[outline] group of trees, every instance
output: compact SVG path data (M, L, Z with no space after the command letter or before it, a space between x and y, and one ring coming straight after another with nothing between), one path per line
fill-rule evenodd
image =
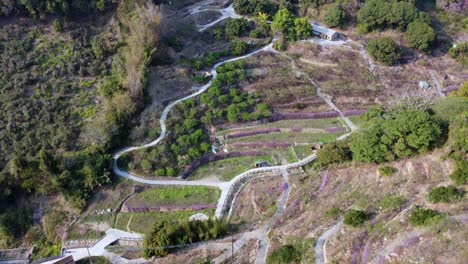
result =
M407 110L398 108L388 111L384 111L381 107L370 111L366 114L369 120L367 126L356 133L348 140L340 142L327 143L318 153L317 165L322 166L326 166L335 163L341 163L350 160L378 163L394 160L410 156L414 154L426 152L445 137L443 128L433 115L426 111L422 110Z
M406 157L416 153L424 153L433 147L433 145L441 140L442 130L440 126L428 112L421 110L402 110L386 113L381 117L375 118L370 125L354 135L352 139L350 148L353 154L353 159L360 161L380 163Z
M398 1L376 0L367 0L359 10L357 15L358 25L360 30L365 33L377 29L384 29L389 27L398 29L406 32L406 36L410 47L418 49L426 53L436 40L436 34L434 30L431 26L431 19L427 13L420 12L412 1Z
M115 1L109 0L46 0L42 1L32 0L6 0L0 2L0 16L27 15L37 19L44 20L48 14L53 15L70 17L82 14L86 14L97 11L101 12L106 10L115 5Z
M306 17L298 18L286 8L281 8L275 15L273 20L271 24L271 29L275 31L281 31L286 39L294 41L299 39L303 39L308 37L312 35L312 26L308 21Z
M269 15L271 17L277 12L279 8L278 4L272 1L266 0L234 0L234 8L236 12L243 15L247 15L254 16L260 13L264 13Z
M150 233L146 235L144 243L144 254L145 258L158 257L163 257L170 253L173 248L167 246L174 246L187 244L219 238L227 234L229 227L225 221L210 219L206 221L191 221L173 222L165 221L156 223Z
M325 18L325 23L330 27L339 27L343 26L344 23L346 18L346 13L340 5L336 5L329 9L328 9L325 15L324 20Z

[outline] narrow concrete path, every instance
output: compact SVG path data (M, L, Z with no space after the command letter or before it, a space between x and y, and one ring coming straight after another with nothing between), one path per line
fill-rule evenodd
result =
M435 83L436 89L437 92L440 97L445 98L446 96L444 92L443 94L442 87L442 86L435 75L435 72L433 70L429 70L429 72L434 83Z
M341 227L343 223L342 219L337 222L337 223L327 230L319 237L317 241L314 249L315 255L315 263L318 264L325 264L326 262L326 248L325 248L327 240L337 232Z

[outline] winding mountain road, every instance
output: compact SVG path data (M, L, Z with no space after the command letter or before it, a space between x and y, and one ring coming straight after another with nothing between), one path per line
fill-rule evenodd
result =
M284 213L286 208L286 204L291 190L288 175L288 169L300 167L305 165L315 160L316 156L315 154L293 163L277 166L265 167L252 169L238 175L229 182L217 182L201 180L194 181L176 180L156 180L146 179L122 170L118 166L118 159L124 154L133 151L148 148L158 145L166 136L168 132L166 125L167 117L169 113L175 105L199 95L206 91L211 85L213 81L209 81L208 83L202 86L194 93L170 103L163 111L160 120L161 133L157 139L141 146L136 146L124 148L116 152L113 156L113 170L116 175L136 182L151 185L205 186L220 188L221 192L215 212L216 218L223 218L227 207L227 202L230 195L240 188L237 183L243 180L247 177L264 172L269 172L280 171L287 187L283 192L278 202L277 211L273 217L263 226L259 229L246 233L234 243L234 254L242 248L248 240L253 238L260 241L260 248L256 258L255 263L265 263L269 244L268 233L276 222ZM74 259L78 260L88 256L88 254L92 256L109 255L105 248L117 240L123 238L129 238L142 239L141 235L127 232L115 229L110 229L102 239L91 248L80 248L67 251L66 255L73 255ZM273 44L277 41L278 37L274 37L269 45L245 55L223 61L216 64L211 68L212 79L216 78L217 74L217 68L227 63L248 58L262 52L269 52L289 56L274 49ZM312 85L316 86L317 90L317 95L325 101L333 110L337 111L352 131L358 129L340 110L331 100L320 92L320 87L310 77L309 79ZM220 18L206 25L199 26L200 32L214 25L220 21L229 17L237 18L242 16L236 15L231 4L229 7L219 10L222 14ZM215 2L213 0L195 4L191 9L190 13L195 14L199 12L206 11L200 8ZM229 249L215 260L215 263L220 263L233 253ZM338 140L344 139L352 133L341 136Z

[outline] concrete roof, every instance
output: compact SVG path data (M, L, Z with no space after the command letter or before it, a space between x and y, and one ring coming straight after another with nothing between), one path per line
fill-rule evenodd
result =
M323 27L319 25L312 23L312 25L313 31L330 36L331 36L336 33L336 31L325 27Z

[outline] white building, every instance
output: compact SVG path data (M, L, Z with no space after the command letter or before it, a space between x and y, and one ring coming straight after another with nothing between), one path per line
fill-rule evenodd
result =
M339 33L334 30L324 27L314 23L311 23L314 35L328 40L333 41L337 39L339 35Z

